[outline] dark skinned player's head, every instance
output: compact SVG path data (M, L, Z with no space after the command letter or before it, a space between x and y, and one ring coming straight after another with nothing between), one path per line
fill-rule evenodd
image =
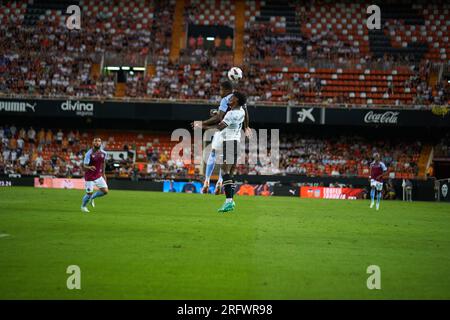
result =
M229 102L229 106L233 109L234 108L240 107L245 105L246 101L246 95L240 92L234 92Z
M232 93L233 89L233 85L232 85L231 81L227 80L225 80L221 82L220 87L220 96L223 97L224 97Z
M95 149L99 149L101 146L102 142L101 138L97 137L96 136L93 140L92 144Z

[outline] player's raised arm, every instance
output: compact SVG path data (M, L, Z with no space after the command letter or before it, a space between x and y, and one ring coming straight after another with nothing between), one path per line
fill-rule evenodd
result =
M202 126L207 126L215 124L218 124L224 118L225 112L224 112L220 110L210 118L204 121L202 121Z
M207 129L206 127L218 124L224 118L225 114L225 112L221 110L218 110L217 112L213 114L210 118L201 122L203 128L206 129ZM195 123L198 121L195 121L191 123L192 128L194 128L196 127Z
M206 126L203 128L208 129L215 128L219 130L223 130L225 128L230 124L231 118L231 114L229 113L227 113L223 119L217 124L209 126Z
M227 98L231 92L232 88L230 83L230 87L224 84L228 82L225 82L221 84L221 94L226 94L226 96L222 98L220 104L219 108L216 113L215 113L208 119L202 122L202 126L207 126L220 123L223 120L228 109L228 103L229 99ZM223 89L225 85L226 89Z
M221 83L220 88L220 93L221 99L219 107L217 111L212 113L210 118L201 122L203 128L208 129L204 127L206 127L220 123L223 119L229 107L228 104L233 91L233 87L231 82L226 80ZM196 128L195 122L191 123L192 128Z
M222 130L228 126L229 125L225 122L224 121L225 119L223 120L217 124L209 125L202 126L202 128L206 130L211 129L215 129Z

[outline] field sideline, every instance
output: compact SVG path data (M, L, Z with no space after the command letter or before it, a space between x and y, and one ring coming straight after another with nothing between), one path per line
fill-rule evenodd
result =
M442 203L383 201L379 212L368 209L369 201L317 200L283 197L236 197L236 212L223 214L216 212L224 200L223 196L176 194L112 190L108 196L96 200L97 207L88 214L79 212L82 190L53 190L22 187L2 187L0 191L0 299L381 299L450 299L450 205ZM66 269L70 264L81 267L81 290L68 290ZM367 290L368 265L378 265L381 269L381 290Z

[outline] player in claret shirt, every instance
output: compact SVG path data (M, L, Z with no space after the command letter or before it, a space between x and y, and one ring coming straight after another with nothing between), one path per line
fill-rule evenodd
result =
M383 178L387 171L387 167L384 163L380 161L380 155L376 152L373 157L374 157L374 161L370 165L370 177L369 175L371 190L370 197L371 195L371 201L370 208L373 208L375 201L375 194L377 195L376 208L377 212L379 210L380 202L382 197L383 183Z
M89 212L88 208L86 207L89 202L94 208L95 206L94 199L106 195L108 192L108 187L106 182L105 173L105 169L107 154L104 150L101 149L102 141L100 138L94 138L92 147L85 155L83 166L85 170L85 185L86 193L82 199L81 212ZM95 185L99 190L93 193Z

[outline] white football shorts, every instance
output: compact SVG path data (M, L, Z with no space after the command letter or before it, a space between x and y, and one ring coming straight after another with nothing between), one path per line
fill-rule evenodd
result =
M95 186L100 189L101 188L108 188L107 184L104 178L102 177L99 178L93 181L85 181L85 189L87 193L92 193L94 190L94 186Z
M383 189L383 183L375 180L373 179L371 179L370 184L371 187L375 187L377 191L382 191Z

